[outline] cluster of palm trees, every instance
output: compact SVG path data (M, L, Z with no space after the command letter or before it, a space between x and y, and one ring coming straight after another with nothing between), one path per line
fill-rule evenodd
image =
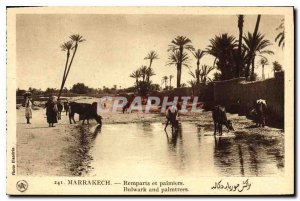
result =
M65 42L61 45L61 50L67 52L66 59L65 67L61 85L59 92L58 99L58 101L60 97L66 81L68 76L75 56L78 48L79 43L84 42L83 36L82 36L78 34L74 34L69 37L70 39L69 41ZM70 62L69 61L69 60L71 52L72 50L72 56Z
M135 79L135 86L137 90L138 91L142 91L142 93L147 93L145 92L149 90L149 87L151 87L151 83L150 78L155 75L155 73L152 67L152 64L154 60L159 59L158 54L154 51L150 51L144 59L147 60L149 60L149 66L143 65L139 68L130 74L130 77ZM139 80L140 79L142 80Z
M136 84L138 84L140 78L142 78L142 81L146 81L148 82L150 81L150 77L155 75L154 71L152 67L152 64L155 59L159 59L158 56L158 54L154 51L150 51L146 57L143 59L148 60L149 60L149 65L148 67L144 65L143 65L139 68L130 74L130 77L136 79Z
M221 78L224 80L242 76L246 77L247 80L254 81L255 77L255 60L257 57L261 57L264 64L267 60L267 55L272 55L275 53L267 48L273 44L269 40L265 39L265 35L258 32L261 16L262 15L257 15L256 25L253 33L248 32L247 34L243 34L243 30L244 16L239 14L238 18L239 37L238 41L234 36L226 34L222 34L219 36L215 36L215 38L210 40L211 43L207 49L207 52L215 57L217 67L221 72Z
M188 82L192 86L211 81L211 79L208 75L216 68L220 73L215 75L224 80L242 76L246 77L246 80L252 81L256 78L255 69L255 62L256 58L260 58L259 63L262 67L262 79L265 79L264 67L269 64L267 57L268 55L272 55L275 53L268 49L272 44L269 40L265 39L265 36L259 32L259 26L261 18L261 14L257 16L256 24L253 33L249 32L246 34L243 33L243 26L245 19L244 15L237 15L237 26L239 30L239 35L238 39L227 33L220 34L211 39L208 47L204 50L199 49L195 50L190 39L185 36L178 36L172 40L167 51L170 53L166 65L176 67L177 75L176 87L182 87L181 79L183 67L191 68L190 63L190 52L196 60L196 68L193 73L190 69L189 74L195 79ZM154 60L159 59L158 54L154 51L150 51L144 59L149 61L149 66L143 65L129 75L135 79L136 88L145 90L151 86L150 78L155 75L152 65ZM64 72L58 97L59 100L75 56L80 42L86 41L80 34L70 35L70 40L61 44L61 49L66 52L66 60ZM275 39L279 47L284 47L284 20L282 20L280 24L275 30L279 32ZM200 66L200 60L206 55L210 55L215 58L212 66L204 65ZM162 81L166 89L168 80L170 81L169 87L171 88L172 75L168 76L164 76ZM282 70L282 66L277 62L273 62L273 68L274 72Z
M208 74L216 68L220 73L220 80L226 80L238 77L246 77L246 80L250 81L254 81L256 77L255 68L255 62L256 58L260 58L259 62L262 66L263 70L265 65L268 65L268 61L267 56L275 53L269 49L268 49L272 44L265 36L259 32L259 26L261 18L261 14L257 16L256 24L253 33L249 32L246 34L243 33L243 26L245 18L244 15L237 15L237 23L239 31L239 36L238 40L232 35L225 33L218 35L211 39L208 47L204 50L198 49L196 52L192 45L192 41L186 36L178 36L172 40L168 50L171 54L169 56L167 65L175 65L177 70L177 87L181 86L182 65L190 68L188 52L191 52L197 61L197 68L194 73L190 71L190 75L197 80L188 83L197 83L210 81ZM276 30L280 30L280 32L274 41L278 41L278 45L284 47L284 21L280 25ZM200 60L206 55L210 55L215 58L213 66L202 65L200 70ZM264 72L263 73L263 79L264 77Z
M164 84L165 85L165 89L172 89L172 79L175 77L172 75L168 75L170 76L163 76L162 79L162 86ZM169 81L169 87L168 84L168 79Z

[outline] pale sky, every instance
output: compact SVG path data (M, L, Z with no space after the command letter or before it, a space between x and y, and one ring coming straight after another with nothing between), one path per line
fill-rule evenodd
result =
M59 89L63 73L66 59L66 53L60 50L61 43L69 40L69 35L78 33L87 40L80 44L72 66L65 86L69 88L76 83L81 82L90 87L97 88L119 86L123 88L132 86L136 80L128 76L142 65L149 65L149 61L143 59L149 51L154 50L158 53L160 59L153 62L152 66L156 74L150 79L155 83L160 84L163 76L175 75L171 85L176 84L176 66L166 66L168 55L167 49L172 39L180 35L186 36L191 39L193 46L197 49L205 49L209 44L209 40L215 36L224 33L232 34L238 39L237 15L231 15L183 15L121 15L61 14L17 14L17 86L25 90L29 87L40 88L44 90L48 87ZM280 23L282 16L262 15L259 31L264 34L266 39L270 40L273 44L269 49L276 53L272 56L268 56L270 65L265 67L266 78L273 76L271 63L276 60L283 65L283 50L277 46L274 40L277 34L276 28ZM257 15L246 15L244 21L244 32L253 32ZM182 84L192 79L187 68L183 68ZM200 64L212 65L214 58L210 56L204 56ZM192 72L196 67L196 61L190 53ZM256 71L261 77L261 68L257 67Z

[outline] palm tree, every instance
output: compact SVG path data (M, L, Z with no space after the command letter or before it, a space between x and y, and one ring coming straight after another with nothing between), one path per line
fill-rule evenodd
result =
M195 87L197 83L193 80L189 80L191 81L188 81L188 85L189 83L192 89L192 96L194 96L195 92Z
M164 83L165 84L165 88L167 88L167 86L168 76L163 76L162 79L162 85Z
M201 83L200 82L200 78L199 80L200 74L200 68L199 70L200 63L200 59L204 56L206 52L201 50L201 49L196 50L198 51L193 52L193 54L197 61L197 68L195 72L196 80L197 80L197 84Z
M261 33L257 33L256 37L252 37L254 36L252 34L248 32L248 35L243 37L245 43L244 47L246 50L248 55L249 63L252 63L251 75L251 79L249 80L253 81L254 79L255 58L257 56L263 57L266 53L267 54L269 55L274 54L274 52L270 50L266 50L266 48L273 44L268 40L264 39L265 36L260 34ZM248 68L247 70L246 68L246 74L247 72Z
M258 15L256 22L255 28L252 36L253 40L249 44L248 58L247 65L245 71L245 76L248 81L249 76L249 72L251 63L252 60L252 68L251 81L254 77L254 59L253 59L255 51L254 48L256 43L258 30L260 22L261 15Z
M136 79L136 84L138 84L138 80L141 76L141 74L139 70L137 70L130 74L130 77Z
M60 46L62 51L66 51L67 53L67 58L66 60L64 72L62 80L60 89L59 93L58 98L60 97L63 89L64 80L65 78L68 65L70 53L70 51L73 46L73 41L67 41L69 42L65 42Z
M79 43L83 42L86 40L82 38L84 37L78 34L74 34L76 35L71 35L70 38L75 44L73 48L72 49L74 48L73 54L69 65L67 73L65 79L66 80L70 70L72 64L76 53L78 48Z
M278 40L278 44L279 48L281 46L283 48L285 44L285 30L284 23L284 19L282 19L280 24L276 29L276 31L280 31L276 37L275 40L276 43Z
M149 59L150 62L149 67L150 68L151 68L153 60L158 59L159 59L158 56L158 54L154 51L150 51L146 57L143 59Z
M261 66L262 64L262 80L265 80L264 67L264 66L269 65L267 58L263 57L262 57L259 62L260 64Z
M274 61L273 64L274 78L275 76L276 71L279 72L277 71L282 71L282 66L278 61Z
M172 78L175 76L171 75L169 77L170 84L170 88L172 85L171 84Z
M84 37L78 34L74 34L76 35L71 35L70 38L73 42L74 43L75 43L74 47L71 48L74 49L72 57L67 70L65 76L63 80L62 89L66 81L71 67L76 53L78 48L78 44L85 41L86 40L82 38ZM61 92L60 92L58 97L58 101L59 99Z
M216 68L212 66L202 65L201 68L201 72L200 74L201 78L201 82L207 83L205 82L208 80L209 80L211 79L207 76Z
M176 56L177 64L176 62L177 68L177 87L180 87L181 77L181 73L183 64L188 57L186 53L183 51L186 50L193 51L194 49L192 45L191 44L191 40L188 38L184 36L177 36L176 38L172 40L170 45L168 51L171 51L173 55L176 54Z
M238 15L238 23L239 33L238 50L238 56L236 73L236 77L239 77L240 76L242 60L242 47L243 31L244 15Z
M150 77L157 74L154 73L153 67L152 69L150 66L149 66L146 71L146 81L149 82L150 81Z
M147 72L147 68L148 70L147 66L143 66L145 65L141 66L139 70L143 81L145 81L146 76Z
M189 68L189 58L187 53L183 53L183 55L181 56L179 51L177 50L176 50L170 54L168 60L167 65L172 66L170 65L175 65L177 69L177 87L181 87L180 83L181 79L181 73L182 69L181 69L180 65Z
M210 44L207 49L207 53L215 57L215 59L214 66L216 63L218 70L222 71L221 72L221 76L222 80L224 80L229 79L233 77L232 68L233 64L232 59L233 61L233 51L237 44L236 45L236 40L234 36L229 35L227 33L216 36L214 37L216 38L210 39Z

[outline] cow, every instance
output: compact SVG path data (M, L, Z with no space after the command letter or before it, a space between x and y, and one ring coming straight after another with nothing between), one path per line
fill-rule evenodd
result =
M265 121L266 117L267 109L267 105L266 100L260 99L258 99L255 104L254 113L255 122L257 127L264 127L266 123Z
M129 102L127 102L124 106L123 104L122 110L123 114L128 111L128 110L130 107L131 103Z
M212 117L214 122L214 135L216 135L217 130L218 132L219 133L217 134L222 135L222 128L224 124L227 128L229 133L230 130L234 130L232 124L230 120L227 120L226 112L225 107L218 105L216 106L215 106L212 113Z
M59 121L61 118L61 113L63 109L63 105L59 100L57 103L58 112L57 110L57 117Z
M175 129L177 130L179 127L179 123L177 119L178 115L178 110L176 106L172 106L168 107L165 114L166 116L166 124L164 129L165 131L170 121L172 128L172 130Z
M82 123L83 125L86 119L88 124L90 119L95 119L98 124L102 125L102 118L101 116L97 114L97 102L95 102L92 104L84 103L80 103L72 102L68 105L70 105L70 109L69 116L70 124L72 124L72 120L75 124L76 122L74 118L75 113L79 114L79 121L82 120Z
M69 107L69 102L64 102L63 106L64 104L64 109L66 113L66 115L68 115L70 106Z

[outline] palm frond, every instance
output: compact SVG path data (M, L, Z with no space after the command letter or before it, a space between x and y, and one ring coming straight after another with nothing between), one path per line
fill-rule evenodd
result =
M67 41L69 42L65 42L60 46L62 51L67 51L71 49L73 45L73 41Z

